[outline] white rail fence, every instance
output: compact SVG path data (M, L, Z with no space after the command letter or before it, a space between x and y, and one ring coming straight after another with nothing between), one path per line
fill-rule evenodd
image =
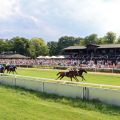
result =
M102 102L109 104L120 106L120 86L104 85L93 84L85 83L81 83L67 84L71 82L66 81L68 82L63 81L63 82L58 81L56 82L55 80L49 79L35 78L31 77L19 76L20 75L15 76L11 75L7 76L8 75L4 75L0 76L0 83L3 84L12 86L16 86L21 87L27 89L43 92L51 94L57 94L55 95L70 97L74 98L89 99L87 100L97 99L101 101ZM114 89L109 89L110 86L112 88ZM103 87L107 87L109 88L101 88ZM92 85L95 87L90 87Z

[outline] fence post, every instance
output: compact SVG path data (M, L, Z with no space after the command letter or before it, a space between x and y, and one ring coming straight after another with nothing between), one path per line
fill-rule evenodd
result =
M96 69L97 69L95 66L95 71L96 73Z
M83 100L89 100L89 88L85 87L83 87Z
M14 83L15 81L15 87L16 85L16 76L15 74Z
M112 68L112 72L113 74L113 69L115 68Z
M44 94L44 81L43 84L43 91L42 91Z

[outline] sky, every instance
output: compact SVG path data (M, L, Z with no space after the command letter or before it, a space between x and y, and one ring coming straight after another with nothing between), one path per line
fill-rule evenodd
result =
M120 33L120 0L0 0L0 38L10 39L13 37L18 36L28 38L38 37L42 38L46 41L57 41L60 37L65 36L84 37L94 33L99 35L97 36L104 36L107 32L111 31L115 32L119 37Z

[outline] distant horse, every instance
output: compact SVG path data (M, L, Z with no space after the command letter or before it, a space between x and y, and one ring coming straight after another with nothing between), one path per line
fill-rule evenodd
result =
M77 81L79 81L77 78L77 76L80 76L82 79L82 81L85 80L84 75L83 77L83 72L87 73L88 72L84 69L80 69L82 68L78 69L78 71L74 69L75 70L71 70L67 72L60 72L57 74L58 78L57 79L61 78L59 79L61 80L64 76L65 78L65 76L70 78L72 82L72 78L73 78ZM59 75L59 76L58 77L58 75Z
M5 67L3 65L0 69L0 73L3 73L4 73L5 69ZM2 75L3 74L1 74L1 75Z
M7 73L12 73L10 72L14 73L18 73L16 71L17 67L14 65L7 65L5 68L6 71L7 69Z

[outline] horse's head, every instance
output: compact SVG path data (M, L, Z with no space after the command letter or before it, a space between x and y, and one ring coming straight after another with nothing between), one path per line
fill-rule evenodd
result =
M87 73L88 72L84 69L80 68L79 67L78 72L82 74L83 72Z
M87 73L88 72L84 69L83 68L83 72Z

